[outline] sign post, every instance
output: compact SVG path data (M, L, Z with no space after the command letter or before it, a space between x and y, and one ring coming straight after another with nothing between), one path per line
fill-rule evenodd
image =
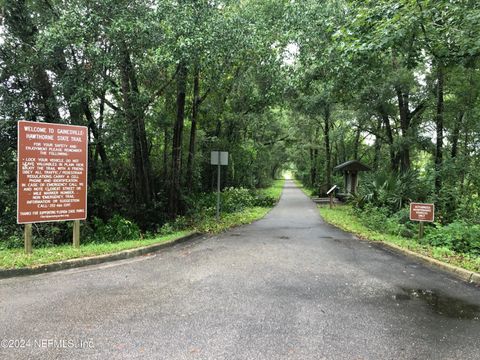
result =
M86 219L87 207L87 185L88 127L27 121L18 121L18 128L17 193L17 224L25 224L25 252L30 254L32 250L31 233L32 223L62 221L75 221L73 229L73 246L79 246L80 238L80 220Z
M337 187L337 185L334 185L331 189L327 191L327 195L329 195L330 203L330 209L332 209L334 205L333 200L334 191Z
M25 253L27 254L31 254L32 252L32 224L25 224L24 233L24 239Z
M78 248L79 248L80 244L80 221L78 220L74 220L73 225L73 247Z
M220 207L221 197L220 199L221 193L220 189L221 181L221 165L225 165L224 166L228 165L228 152L215 151L211 151L211 165L217 165L217 194L216 215L216 219L219 220L220 216Z
M410 221L419 221L419 239L423 238L424 234L424 222L433 222L434 220L435 207L434 204L416 203L410 203Z

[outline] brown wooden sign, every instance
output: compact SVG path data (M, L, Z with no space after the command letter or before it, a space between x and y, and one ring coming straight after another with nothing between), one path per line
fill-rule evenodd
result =
M18 128L17 191L17 222L21 224L43 222L75 220L82 220L86 218L87 212L87 141L88 131L87 127L25 121L18 121Z
M433 222L434 220L434 215L435 209L434 204L418 203L411 203L410 206L410 220L414 221L427 222Z

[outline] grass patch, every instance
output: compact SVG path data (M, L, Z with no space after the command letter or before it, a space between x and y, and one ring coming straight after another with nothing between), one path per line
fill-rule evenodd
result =
M258 190L256 191L262 195L267 196L274 198L278 201L282 193L283 188L285 183L285 179L277 179L275 180L274 180L271 186L267 188Z
M270 211L272 207L250 207L241 211L232 213L222 213L219 221L214 217L207 217L195 226L196 231L203 233L218 233L233 227L246 224L252 223L252 222L262 218ZM270 187L262 189L258 189L257 192L261 195L273 198L278 202L281 196L285 181L285 179L279 179L274 181Z
M55 246L34 248L33 253L29 255L25 254L23 248L0 250L0 269L7 269L27 267L33 267L71 259L108 254L150 245L170 242L182 237L196 232L211 233L219 233L232 227L250 223L263 217L271 210L271 207L250 207L238 212L223 214L218 222L213 216L205 218L190 228L165 235L142 239L130 240L114 242L90 243L83 244L77 249L69 245ZM271 186L267 188L256 190L262 194L274 198L278 201L281 195L285 179L275 180Z
M195 228L198 232L205 233L212 233L214 234L219 233L233 227L246 224L249 224L265 216L272 208L266 207L251 207L235 213L229 213L221 215L220 220L217 221L215 217L210 217L203 220L202 222L195 226Z
M70 245L55 246L51 247L34 248L33 253L29 255L25 254L23 248L2 250L0 252L0 268L6 269L26 267L32 267L70 259L107 254L136 248L150 245L169 242L193 233L192 229L184 231L180 231L167 235L146 239L130 240L111 243L112 242L83 244L78 249L74 248Z
M455 253L448 248L438 247L418 243L416 240L394 235L386 234L372 230L365 226L355 215L351 206L339 206L332 209L323 206L319 207L320 213L325 221L346 231L353 233L359 237L367 240L384 242L394 244L401 247L432 258L472 271L480 272L480 258L469 255Z

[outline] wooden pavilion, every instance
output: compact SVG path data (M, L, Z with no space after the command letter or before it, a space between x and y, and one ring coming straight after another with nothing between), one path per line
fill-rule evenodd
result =
M357 160L351 160L338 165L334 168L334 172L343 172L344 176L344 188L345 194L355 194L358 186L358 173L362 171L370 171L371 169L367 166Z

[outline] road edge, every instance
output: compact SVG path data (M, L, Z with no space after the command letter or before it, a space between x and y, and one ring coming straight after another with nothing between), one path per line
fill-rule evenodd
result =
M320 215L322 220L329 225L353 235L357 239L367 241L385 249L404 256L408 258L412 258L433 268L440 270L468 283L480 286L480 274L471 270L467 270L457 266L449 264L425 255L413 251L388 242L369 239L369 238L349 231L327 221Z
M408 258L412 258L433 268L440 270L468 283L480 286L480 274L471 270L467 270L457 266L449 264L425 255L413 251L385 241L372 240L367 237L351 232L327 221L320 215L323 221L329 225L353 235L357 239L367 241L385 249L404 256Z
M453 276L470 284L480 286L480 273L464 269L460 267L446 263L441 261L419 253L403 248L397 245L382 241L378 241L369 239L343 229L327 221L320 215L323 221L329 225L351 234L355 236L355 238L367 241L371 243L376 244L391 251L409 258L413 258L418 261L445 272ZM307 194L302 187L296 184L303 193L319 208L317 204L313 201L312 197Z
M145 246L121 251L108 254L70 259L49 264L40 265L31 267L26 267L10 269L0 269L0 279L5 279L15 277L41 274L46 273L99 264L114 261L127 259L152 253L193 239L205 235L199 232L195 232L166 242L163 242Z
M168 247L202 236L214 236L214 234L204 233L196 231L192 233L166 242L158 243L112 253L94 256L75 258L42 265L27 267L8 269L0 269L0 280L15 277L34 275L65 270L114 261L121 260L144 255L155 252ZM284 183L279 197L266 213L261 217L246 224L239 224L228 227L220 232L220 234L240 226L249 225L262 219L268 215L278 204L284 192L286 179L284 179Z
M364 240L366 240L372 243L377 244L382 247L409 258L413 258L418 261L440 270L468 283L480 286L480 274L473 271L464 269L454 265L449 264L427 256L422 254L417 253L407 249L402 248L397 245L385 242L366 239L362 237L355 236L355 237ZM335 226L331 224L329 225Z

